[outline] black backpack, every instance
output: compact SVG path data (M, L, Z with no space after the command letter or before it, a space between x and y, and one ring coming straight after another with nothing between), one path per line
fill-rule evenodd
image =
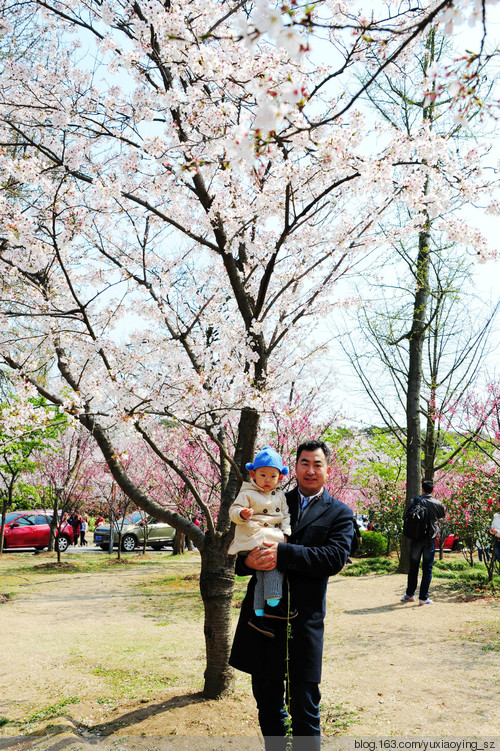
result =
M411 500L410 504L404 514L403 521L403 534L412 541L422 541L429 537L430 525L430 518L427 500L420 497Z

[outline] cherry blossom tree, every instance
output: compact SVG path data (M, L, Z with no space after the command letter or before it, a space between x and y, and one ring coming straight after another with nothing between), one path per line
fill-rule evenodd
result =
M0 493L2 500L1 514L0 553L3 553L5 520L8 509L12 507L20 489L32 498L37 496L36 470L66 427L66 417L37 396L33 388L24 386L17 392L9 391L7 399L0 407Z
M49 502L53 515L51 539L49 549L53 548L55 537L60 531L67 517L72 513L86 511L94 497L96 489L94 479L98 473L95 462L95 444L88 432L81 425L77 424L63 433L57 441L52 441L51 451L44 457L40 457L36 475L43 489L45 503ZM58 562L60 562L61 551L56 547ZM78 540L73 540L76 545Z
M339 304L332 293L335 282L375 246L380 219L397 201L413 212L414 220L400 234L416 232L459 192L466 199L485 194L492 211L497 207L477 159L459 156L447 141L424 127L409 140L381 124L373 128L360 109L360 97L385 69L398 63L432 24L442 23L448 32L464 17L477 18L486 34L487 3L423 2L405 11L388 6L351 9L338 2L320 2L313 6L217 3L213 0L69 2L54 0L2 0L0 106L0 262L2 274L0 350L3 363L91 433L121 491L140 507L185 533L200 551L207 654L204 695L219 696L230 686L229 654L233 561L226 555L232 534L227 511L239 488L245 463L254 453L261 415L298 380L305 363L316 371L323 366L314 326ZM134 477L123 457L136 438L184 484L206 521L204 532L187 516L156 502L144 476ZM215 514L199 481L187 472L180 443L195 441L221 478ZM488 53L485 47L477 57L454 61L439 85L462 103L464 115L476 88L472 78L466 95L464 79ZM353 73L365 65L370 50L380 59L361 86ZM159 422L166 420L179 435L166 445L157 434ZM45 382L39 378L40 362L54 366ZM478 254L488 251L476 234ZM424 190L431 174L433 190Z

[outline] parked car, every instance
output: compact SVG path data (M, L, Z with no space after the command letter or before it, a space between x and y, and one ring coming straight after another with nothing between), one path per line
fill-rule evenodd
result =
M166 545L172 546L175 534L175 529L166 523L160 522L141 511L136 511L117 520L114 525L113 545L117 547L120 529L122 533L121 546L122 551L130 552L143 544L146 535L146 544L156 550L160 550ZM94 533L94 542L105 551L109 549L110 524L96 526Z
M5 526L4 549L15 548L34 548L38 550L42 550L49 545L50 537L50 525L54 516L49 512L37 510L30 511L16 511L10 512L6 515ZM60 529L56 531L56 545L59 552L64 552L73 541L73 528L64 521ZM0 520L0 532L1 530L1 518Z
M453 534L449 534L445 539L444 543L443 550L447 552L459 550L460 548L459 546L460 542L458 537ZM439 550L440 548L440 540L439 535L436 539L436 549Z

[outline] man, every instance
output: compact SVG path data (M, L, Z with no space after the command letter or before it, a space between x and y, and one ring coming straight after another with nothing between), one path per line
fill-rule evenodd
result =
M490 531L493 536L494 534L494 555L500 567L500 513L495 513L491 524Z
M419 593L419 606L431 605L433 601L429 599L429 592L435 553L435 543L438 532L437 519L445 517L446 509L442 502L432 497L434 486L432 480L422 480L422 487L423 492L419 499L427 506L428 518L427 528L424 538L410 541L410 561L406 593L402 598L402 602L414 602L420 562L422 557L422 576ZM403 518L405 518L411 506L409 506Z
M353 535L353 513L346 505L332 498L323 486L331 472L329 449L322 441L309 441L298 446L295 470L298 487L286 494L290 512L292 533L287 542L271 544L262 549L256 548L244 557L238 558L236 572L241 575L276 568L285 573L291 608L299 612L294 619L283 623L281 629L276 629L276 638L271 639L248 626L251 615L256 576L252 575L242 607L229 662L234 667L252 675L252 688L257 704L259 720L267 751L285 748L291 717L291 731L294 737L294 748L320 749L320 715L319 711L326 591L329 576L338 573L347 561Z

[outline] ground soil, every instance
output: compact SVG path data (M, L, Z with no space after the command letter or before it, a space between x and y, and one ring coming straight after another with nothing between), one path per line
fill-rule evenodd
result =
M233 737L259 739L257 718L247 676L239 674L233 694L218 701L204 701L201 696L204 649L202 617L165 612L163 621L143 608L144 598L153 600L157 594L144 583L144 572L124 564L110 576L104 572L66 576L53 574L26 579L25 585L0 605L3 663L0 679L0 716L8 720L0 730L0 749L15 735L35 732L70 739L121 739L175 736ZM322 715L325 736L373 737L384 736L468 737L475 736L500 738L500 703L499 600L478 598L468 601L448 590L445 582L434 579L432 607L400 603L406 577L396 575L332 578L329 583L322 690ZM165 575L165 569L154 565L148 575L150 580ZM135 667L135 684L125 669Z

